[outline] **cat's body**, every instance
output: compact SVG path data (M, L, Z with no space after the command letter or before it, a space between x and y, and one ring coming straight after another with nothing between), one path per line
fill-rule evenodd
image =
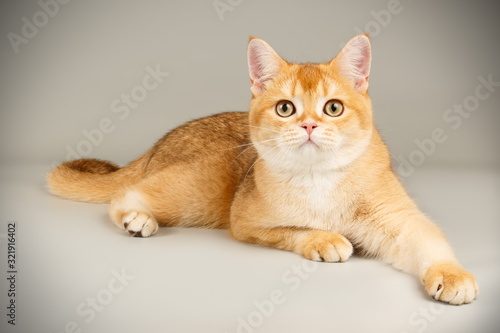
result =
M158 225L217 228L229 228L231 235L238 240L270 246L299 253L310 259L334 262L347 260L355 248L361 253L378 258L421 278L429 294L437 299L455 304L469 303L475 298L477 287L474 277L461 267L438 227L425 217L407 195L391 168L389 153L373 123L371 105L367 90L371 54L368 38L362 35L351 40L338 56L329 63L296 65L285 62L262 40L252 39L249 44L249 63L253 97L249 113L223 113L190 122L170 132L145 154L122 169L108 162L93 160L80 160L63 163L48 175L49 186L53 193L75 200L110 203L110 217L117 226L136 236L148 237L157 231Z

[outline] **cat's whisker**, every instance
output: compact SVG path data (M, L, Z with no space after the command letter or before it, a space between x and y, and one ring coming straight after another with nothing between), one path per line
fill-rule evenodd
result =
M266 142L278 140L280 138L274 138L272 139L254 142L252 142L245 144L240 145L229 148L221 149L216 151L224 151L233 149L247 146L254 145L256 144L254 143L264 143Z
M262 129L270 131L277 133L281 133L278 131L267 128L258 126L248 125L250 124L244 124L232 123L230 124L241 126L246 126L255 128Z
M252 168L259 160L263 158L268 154L273 151L277 148L283 145L283 143L280 143L264 154L257 159L250 167L247 171L244 178L245 179Z
M284 145L284 149L281 149L269 165L271 167L273 167L279 160L282 156L292 152L293 148L293 146L288 145ZM268 166L268 172L275 172L275 170L271 170ZM293 174L291 177L291 178L284 182L287 183L293 178Z
M272 168L277 161L278 161L282 154L283 154L289 150L290 148L290 146L285 145L285 149L281 149L274 157L271 161L265 161L267 162L265 165L268 172L272 172L273 171Z
M235 160L244 153L248 150L252 148L254 146L250 146L240 152L233 160L233 161Z
M234 161L240 156L250 149L254 147L253 143L252 145L248 147L238 154L233 160Z
M272 172L272 168L275 162L278 158L279 156L282 152L282 150L281 150L269 161L265 161L265 165L266 173Z
M242 147L254 145L253 143L247 143L249 144L244 144L236 146L230 148L220 149L216 151L223 151L230 150Z

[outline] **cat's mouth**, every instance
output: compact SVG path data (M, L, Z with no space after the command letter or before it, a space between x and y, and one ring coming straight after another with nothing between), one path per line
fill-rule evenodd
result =
M310 149L315 149L319 148L319 145L310 138L299 146L301 147L299 148Z

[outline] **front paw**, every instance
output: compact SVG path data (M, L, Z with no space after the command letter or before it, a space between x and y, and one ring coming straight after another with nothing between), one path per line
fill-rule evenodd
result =
M456 305L466 304L472 302L478 293L478 287L474 276L461 267L458 263L450 262L432 264L425 272L423 278L423 282L428 293L437 300Z
M337 262L344 262L350 257L353 252L353 245L342 235L324 231L310 231L300 242L298 251L306 258L314 261Z

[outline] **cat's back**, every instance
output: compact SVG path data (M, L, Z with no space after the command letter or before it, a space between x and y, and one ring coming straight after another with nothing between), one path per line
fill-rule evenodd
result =
M248 112L225 112L190 121L176 128L168 133L153 146L144 157L148 159L147 163L149 172L164 168L172 164L185 163L192 163L198 161L209 161L214 159L222 163L232 163L231 167L238 169L244 168L257 156L250 141L248 116Z

